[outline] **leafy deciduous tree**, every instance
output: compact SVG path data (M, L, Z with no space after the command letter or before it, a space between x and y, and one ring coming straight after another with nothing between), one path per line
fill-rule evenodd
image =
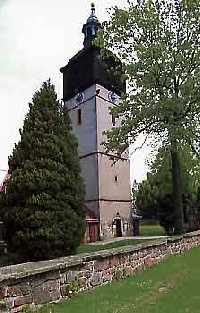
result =
M172 0L148 0L135 3L129 2L128 9L120 9L115 6L111 12L110 20L104 24L104 30L99 37L98 44L112 50L123 62L124 70L128 84L128 90L117 107L113 108L112 113L121 117L122 121L120 127L116 127L107 132L107 141L106 146L108 150L122 152L142 134L149 138L153 138L154 142L162 142L163 146L168 147L171 153L173 197L176 209L175 216L175 233L183 232L182 177L179 158L183 144L192 144L199 140L200 118L200 28L200 11L199 0L182 0L178 1Z
M155 158L149 164L149 172L147 176L147 179L138 185L138 191L136 195L138 209L139 208L145 218L152 218L156 216L160 219L161 224L165 227L167 231L174 226L174 206L172 198L172 183L170 178L171 174L171 164L170 151L161 148ZM180 160L182 170L183 182L183 201L184 221L186 226L191 220L191 223L186 227L192 228L192 222L194 227L195 226L192 220L197 217L198 200L199 186L200 182L199 178L200 168L200 159L191 150L189 146L184 146L182 152Z

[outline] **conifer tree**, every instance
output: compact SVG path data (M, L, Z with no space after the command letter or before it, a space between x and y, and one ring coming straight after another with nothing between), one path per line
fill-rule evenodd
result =
M6 237L10 250L16 252L20 253L24 260L38 260L52 258L67 255L73 253L79 244L84 231L84 215L83 211L84 191L84 186L83 181L80 175L80 167L76 139L72 133L68 113L61 105L57 99L54 87L49 80L44 82L40 90L34 94L29 112L25 119L23 128L20 132L21 136L21 140L15 147L12 154L9 159L9 164L10 178L7 184L4 196L4 208L3 217L6 228Z

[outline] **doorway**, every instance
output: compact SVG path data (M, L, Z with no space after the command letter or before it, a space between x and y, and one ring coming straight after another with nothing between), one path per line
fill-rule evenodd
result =
M122 237L122 233L121 222L121 218L117 218L119 219L116 219L116 236L118 237Z

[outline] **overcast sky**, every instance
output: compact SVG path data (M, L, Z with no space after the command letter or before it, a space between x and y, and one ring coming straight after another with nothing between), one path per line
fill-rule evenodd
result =
M22 127L24 118L28 110L28 104L31 100L33 93L41 86L42 82L46 80L50 77L52 81L56 86L56 90L60 98L62 98L62 76L59 71L60 67L66 65L68 61L76 52L82 48L83 36L81 32L82 27L90 13L91 0L0 0L0 169L7 169L7 159L13 148L15 143L19 142L19 128ZM132 160L131 175L139 181L145 176L146 170L144 163L146 151L142 150L133 155ZM115 5L123 7L127 4L127 0L95 0L96 14L101 22L107 17L106 8ZM2 173L0 173L1 180Z

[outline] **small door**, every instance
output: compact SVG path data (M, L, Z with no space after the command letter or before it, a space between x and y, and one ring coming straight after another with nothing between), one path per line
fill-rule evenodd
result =
M118 237L122 237L121 221L121 219L116 219L116 236Z
M89 224L89 232L90 242L94 242L97 241L97 229L96 224Z

